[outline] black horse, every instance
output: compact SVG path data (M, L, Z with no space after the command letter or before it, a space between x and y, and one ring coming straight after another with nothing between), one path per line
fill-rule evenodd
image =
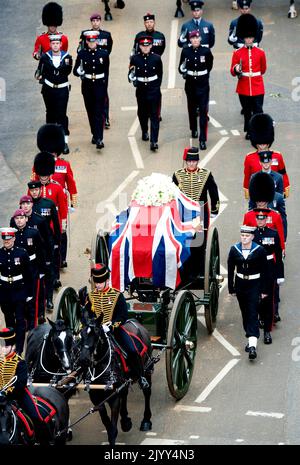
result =
M126 361L121 349L110 332L107 335L102 328L102 316L97 319L85 319L86 324L81 331L81 351L79 361L80 365L84 368L84 375L86 382L90 383L89 395L92 402L97 407L102 421L107 431L108 439L110 445L115 445L118 432L117 426L119 414L121 427L124 432L130 431L132 425L132 421L128 415L127 406L127 402L129 378L126 366ZM129 320L123 325L126 329L135 334L141 339L146 346L147 350L142 358L144 366L145 374L149 387L143 390L145 403L143 419L140 428L141 431L148 431L152 429L150 404L151 390L151 376L153 369L152 349L149 335L146 329L135 320ZM93 389L92 384L103 384L112 389ZM111 411L111 416L109 418L105 405L105 401L109 404ZM119 390L120 386L124 387Z
M76 343L74 339L72 331L66 326L63 320L58 320L55 322L48 320L49 324L40 325L30 331L27 341L27 345L25 357L28 366L28 370L31 378L34 382L50 382L55 383L64 377L70 374L75 367L76 357ZM71 395L71 391L68 393Z
M105 5L105 19L106 21L110 21L113 19L112 16L109 4L110 0L102 0L102 1ZM114 5L115 8L122 9L125 7L125 2L122 0L116 0L115 4Z
M17 402L6 395L6 389L14 384L16 377L13 377L10 383L3 387L0 393L0 445L33 445L39 436L39 443L45 445L65 445L67 438L67 434L69 419L69 410L67 402L63 395L53 388L49 387L44 387L32 389L32 393L36 400L37 407L39 408L41 414L44 418L49 416L47 438L44 433L37 435L34 429L33 423L23 410L18 406Z

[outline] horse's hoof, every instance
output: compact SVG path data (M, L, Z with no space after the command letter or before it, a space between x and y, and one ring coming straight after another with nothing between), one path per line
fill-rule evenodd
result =
M73 434L72 429L69 429L67 432L67 439L68 443L70 440L71 442L73 438Z
M131 430L132 426L132 423L131 418L127 417L126 419L123 419L120 421L122 430L123 432L127 432Z
M150 431L152 428L152 423L149 419L149 421L144 421L144 420L141 422L140 431L145 431L143 432Z

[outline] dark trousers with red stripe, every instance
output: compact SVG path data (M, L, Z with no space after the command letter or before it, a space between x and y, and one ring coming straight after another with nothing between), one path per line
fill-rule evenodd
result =
M7 294L5 302L0 302L1 309L4 315L5 319L5 323L6 327L13 327L16 332L16 352L20 354L23 352L26 330L26 322L25 318L26 304L26 299L20 299L16 300L12 295L13 291L7 291Z
M143 364L141 357L138 352L138 350L132 338L122 326L115 330L114 331L114 336L117 341L127 354L127 360L129 367L131 371L131 376L137 379L144 375L144 371Z
M190 82L186 82L185 86L185 90L187 98L187 104L188 108L190 131L198 131L198 126L197 121L198 113L199 111L199 125L200 129L199 134L199 141L205 142L207 139L208 119L208 115L209 97L210 88L208 83L200 87L196 85L191 85Z

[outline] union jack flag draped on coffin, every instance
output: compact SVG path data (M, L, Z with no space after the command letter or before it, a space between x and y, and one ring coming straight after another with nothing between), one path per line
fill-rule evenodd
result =
M181 192L173 183L172 186L173 198L167 202L159 205L156 201L156 205L147 205L143 196L141 205L136 197L131 202L128 209L118 215L109 236L109 266L111 270L111 285L123 291L132 280L137 277L144 278L151 278L155 287L167 287L174 289L181 283L180 269L190 255L191 241L195 234L195 225L200 223L200 204L192 200ZM168 180L172 178L165 176Z

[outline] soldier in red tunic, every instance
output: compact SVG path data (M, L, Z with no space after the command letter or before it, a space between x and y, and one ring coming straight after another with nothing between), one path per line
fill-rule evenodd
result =
M37 134L37 146L41 152L45 151L49 152L54 156L55 164L55 170L51 177L51 179L59 183L63 188L67 202L70 202L71 212L77 205L77 188L70 162L60 157L64 147L64 133L62 127L56 124L46 124L41 126ZM67 267L66 254L67 256L67 234L66 232L62 234L61 249L61 267ZM36 174L33 169L32 180L36 180L38 179Z
M269 150L274 140L274 124L272 118L267 114L256 114L251 119L249 123L249 134L251 143L256 150L257 151L248 153L245 157L244 164L244 179L243 186L246 199L249 199L249 184L251 175L261 170L259 152ZM272 151L272 162L271 169L281 174L283 178L284 194L285 198L289 197L290 184L283 157L281 153L277 151Z
M34 47L33 56L36 60L39 60L42 54L47 52L50 48L50 44L49 35L56 34L62 35L62 43L61 50L66 52L68 49L68 40L67 36L58 31L57 27L62 25L63 19L63 12L61 6L54 2L48 2L44 7L42 13L42 23L48 27L47 32L44 32L36 38Z
M244 116L244 130L246 133L246 139L249 139L248 126L252 115L259 113L263 113L263 105L265 90L264 88L263 75L266 71L267 66L265 52L261 49L253 45L257 32L257 20L253 15L248 14L239 16L237 27L237 35L245 40L245 45L234 52L232 57L231 70L231 74L238 77L238 81L236 91L238 93Z

